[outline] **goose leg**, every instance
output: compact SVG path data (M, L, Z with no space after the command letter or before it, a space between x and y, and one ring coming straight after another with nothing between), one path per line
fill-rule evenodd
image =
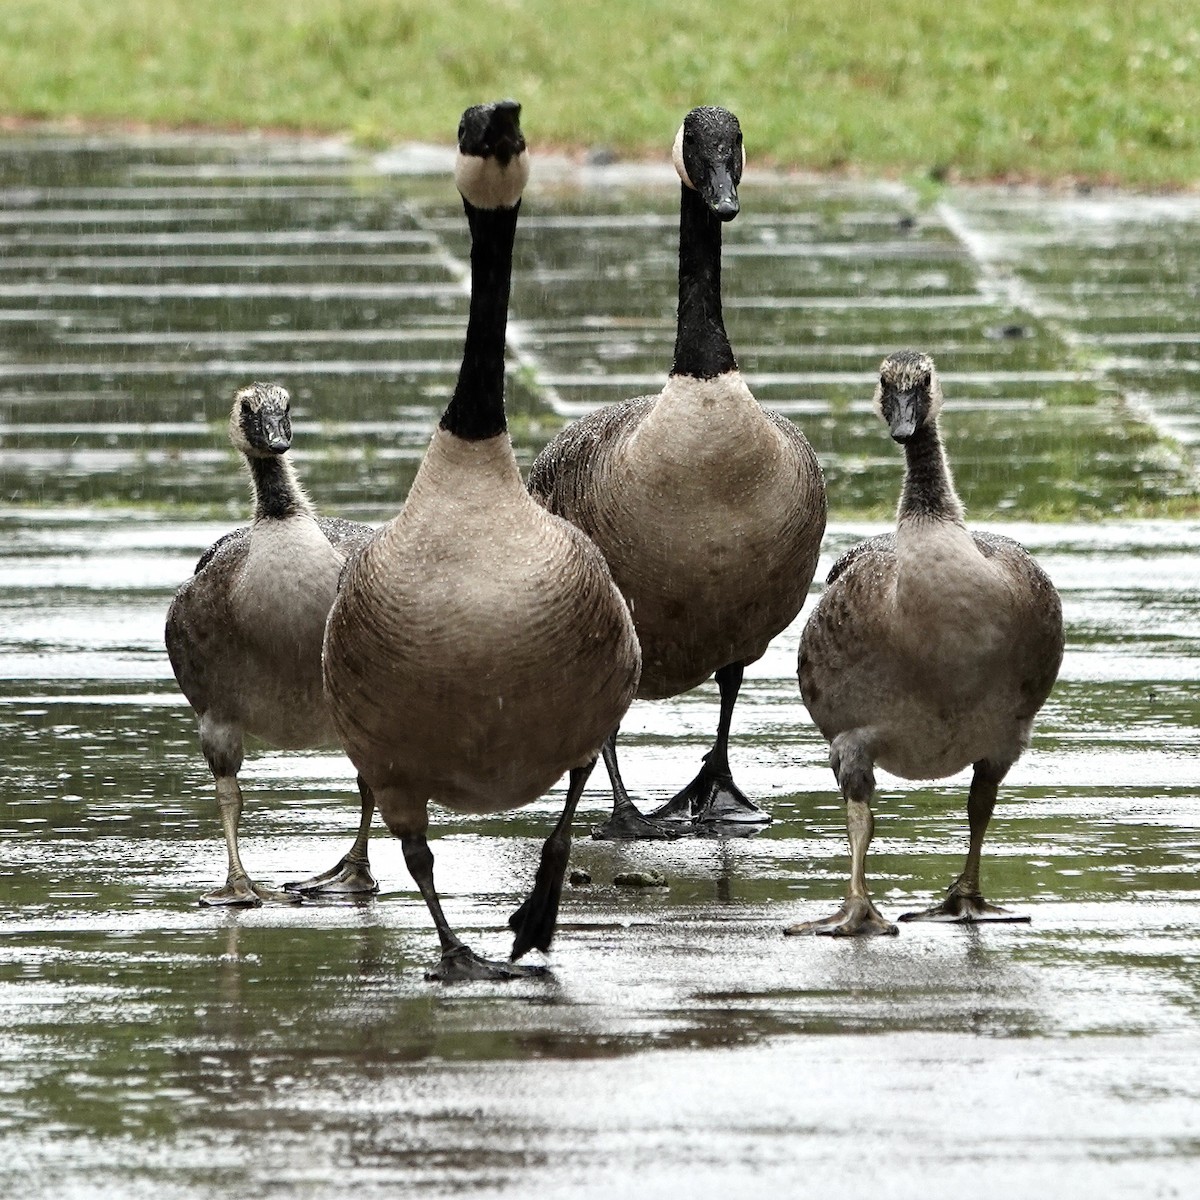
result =
M531 893L509 920L509 924L516 934L510 958L515 961L534 947L544 952L548 951L554 936L566 868L568 864L571 844L571 825L577 805L595 763L594 758L584 767L570 771L568 792L563 811L554 829L544 843L541 858Z
M538 966L522 966L509 962L497 962L480 957L461 941L451 928L443 912L433 879L433 856L423 831L401 835L402 848L407 866L425 901L438 933L442 954L439 964L426 974L426 979L447 982L474 981L498 981L547 974L546 968Z
M612 813L604 824L593 828L592 837L598 840L668 840L678 836L678 832L643 815L632 802L621 777L617 759L616 744L619 726L603 744L602 755L612 787L614 802Z
M216 776L217 799L228 855L228 872L225 886L201 897L199 903L203 906L259 906L265 901L299 903L300 897L254 884L241 862L238 847L238 827L243 804L242 793L234 774Z
M835 737L831 749L831 762L846 803L846 819L851 858L851 871L846 899L838 910L829 917L795 924L784 928L785 935L817 934L838 936L896 935L897 927L884 919L872 903L866 884L866 856L873 834L874 823L870 803L875 787L872 759L862 740L851 733Z
M757 827L771 823L772 817L749 800L733 781L728 762L728 742L733 711L743 678L744 665L739 662L721 668L715 673L720 695L720 712L717 735L713 746L705 756L699 773L684 789L648 816L653 820L691 823L713 831L750 833Z
M982 846L996 800L998 787L1011 764L997 764L982 760L975 764L968 800L969 847L963 871L949 887L946 900L926 910L901 914L900 921L930 921L960 923L993 922L1028 923L1031 919L987 902L980 891L979 880Z
M255 884L241 862L238 847L238 829L244 800L236 777L243 762L244 747L242 732L238 722L216 715L210 708L199 719L199 734L202 753L214 777L218 807L228 855L227 879L224 886L200 898L199 905L219 907L242 906L260 906L265 900L297 904L300 898Z
M290 881L284 884L285 890L311 896L369 895L378 892L379 886L370 869L368 851L371 823L375 808L374 796L360 774L356 779L361 801L361 818L355 841L347 854L330 869L307 879Z

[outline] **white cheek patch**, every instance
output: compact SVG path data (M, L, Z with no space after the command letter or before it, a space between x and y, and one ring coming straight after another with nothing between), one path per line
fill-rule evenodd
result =
M695 190L695 186L690 179L684 162L683 147L684 128L682 124L677 133L672 150L672 160L675 168L683 184Z
M529 175L529 164L525 154L519 154L503 166L496 159L464 154L460 151L455 164L455 181L459 191L466 200L476 208L483 209L512 208L520 200Z
M684 127L681 125L676 135L672 150L672 160L675 168L683 184L695 190L695 184L691 181L684 162L683 151ZM744 173L746 162L746 153L744 143L741 149L741 163L742 173Z

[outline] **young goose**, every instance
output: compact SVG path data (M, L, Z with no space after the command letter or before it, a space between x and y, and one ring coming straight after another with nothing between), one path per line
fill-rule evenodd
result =
M943 395L931 357L905 350L884 359L874 400L894 439L904 447L907 464L896 532L862 541L833 566L826 590L803 632L799 656L799 686L808 711L831 746L831 763L847 806L852 871L846 900L834 916L790 926L786 933L895 934L897 929L878 913L866 889L865 860L873 829L874 765L909 779L938 779L975 765L968 799L969 847L963 872L950 887L946 901L924 912L905 914L900 920L984 921L1021 919L985 902L979 886L980 852L1001 780L1029 743L1033 721L1055 682L1063 651L1062 605L1051 581L1022 547L1005 536L968 532L939 436L938 417Z
M739 373L723 322L720 283L722 223L736 217L744 154L739 120L723 108L701 107L687 113L672 152L681 183L677 332L673 365L663 392L602 409L562 431L537 457L529 477L530 492L549 510L576 524L599 545L633 613L644 656L639 698L666 698L687 691L715 674L721 701L717 738L693 781L646 820L631 803L617 770L615 733L603 749L615 796L613 814L594 837L666 837L663 820L731 830L767 823L771 818L744 796L731 777L727 753L730 724L745 665L756 660L802 608L817 562L827 511L822 473L808 441L792 422L759 405Z
M165 637L169 657L180 688L197 714L202 752L213 774L228 853L228 874L225 886L201 898L204 905L258 905L264 900L299 901L299 896L260 887L250 879L238 855L237 837L243 797L236 777L243 761L244 737L248 732L275 747L293 749L335 745L337 740L322 692L321 651L325 622L346 557L370 535L369 527L341 519L318 519L285 454L291 445L290 396L281 385L256 382L236 392L230 417L229 439L245 458L253 488L254 522L220 538L199 560L194 575L178 589L167 614ZM368 866L367 845L373 802L360 776L362 819L353 849L334 869L301 885L309 891L374 892L377 886Z
M550 947L569 845L571 816L601 743L620 720L636 689L640 659L632 620L599 552L581 533L535 504L524 489L505 424L504 355L514 236L528 165L515 101L468 108L459 127L456 175L472 237L470 311L461 371L454 391L400 514L382 528L348 568L327 625L324 660L327 695L345 748L377 799L380 814L398 839L439 934L442 958L431 979L501 979L531 971L514 963L531 946ZM517 931L510 963L491 962L474 954L451 930L437 896L426 833L430 800L462 812L489 813L531 803L569 769L571 776L565 813L545 847L533 893L511 921Z

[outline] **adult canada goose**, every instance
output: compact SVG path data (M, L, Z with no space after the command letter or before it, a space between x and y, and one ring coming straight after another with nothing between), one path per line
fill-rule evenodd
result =
M832 567L827 588L804 630L799 655L799 686L808 711L831 746L831 764L846 803L852 869L846 900L834 916L788 926L786 933L893 934L898 930L878 913L867 891L865 861L873 830L874 766L909 779L938 779L975 765L968 799L969 847L963 872L949 888L947 900L926 911L904 914L900 920L982 921L1020 919L984 900L979 883L980 853L1000 782L1029 743L1033 721L1055 682L1063 653L1062 607L1053 584L1025 550L1010 538L968 531L937 428L942 393L932 358L905 350L884 359L874 403L907 457L896 532L868 539L850 550Z
M626 794L617 768L615 731L603 749L615 796L613 814L595 836L625 838L669 836L665 822L691 822L697 827L743 829L769 822L770 817L747 799L731 778L727 750L731 718L746 664L753 662L800 611L815 570L827 512L823 476L810 445L795 424L758 404L739 372L723 323L720 282L722 223L736 217L744 154L739 120L724 108L700 107L688 113L675 139L673 158L681 183L677 331L673 365L663 392L601 409L564 430L538 456L529 475L530 493L550 510L575 524L599 545L632 611L644 657L639 698L666 698L687 691L715 674L722 702L716 739L695 779L646 820Z
M321 650L325 622L346 556L370 537L370 527L341 519L317 517L285 454L291 445L290 396L278 383L254 383L235 392L229 427L230 440L245 458L253 487L254 523L223 536L200 558L193 576L178 589L167 614L165 637L169 657L180 688L197 714L202 752L213 774L228 854L227 884L201 898L204 905L259 905L264 899L297 902L300 896L262 887L251 880L240 860L236 838L243 800L237 776L243 760L245 734L251 734L278 748L299 749L338 743L322 691ZM334 869L300 885L306 891L335 893L374 892L377 886L368 866L367 847L373 802L360 776L362 819L354 847Z
M514 962L531 947L549 949L569 850L571 816L600 746L626 710L636 687L640 658L632 620L599 552L581 533L535 504L524 489L506 426L503 385L506 326L515 228L528 168L517 102L503 101L467 109L460 124L455 175L472 236L470 313L459 380L400 514L380 530L348 568L325 632L325 680L333 716L348 754L373 792L384 820L398 839L439 934L442 958L431 979L496 979L530 972ZM429 800L462 812L489 813L526 804L540 796L567 770L572 772L564 815L546 843L532 895L513 917L513 963L490 962L474 954L451 930L437 896L426 835Z

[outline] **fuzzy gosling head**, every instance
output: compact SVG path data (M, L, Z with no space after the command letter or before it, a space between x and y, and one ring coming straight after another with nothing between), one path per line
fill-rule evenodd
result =
M248 457L272 457L282 455L290 448L292 434L290 419L290 394L280 384L257 382L240 388L235 394L230 416L229 435L233 446Z
M458 153L455 169L455 182L465 201L476 209L511 209L519 202L529 174L525 140L519 125L521 105L513 100L502 100L494 103L474 106L464 112L458 129Z
M888 355L881 364L879 382L874 393L874 404L881 417L888 424L893 440L905 444L923 427L935 425L942 403L942 392L935 365L931 357L919 351L903 350Z

